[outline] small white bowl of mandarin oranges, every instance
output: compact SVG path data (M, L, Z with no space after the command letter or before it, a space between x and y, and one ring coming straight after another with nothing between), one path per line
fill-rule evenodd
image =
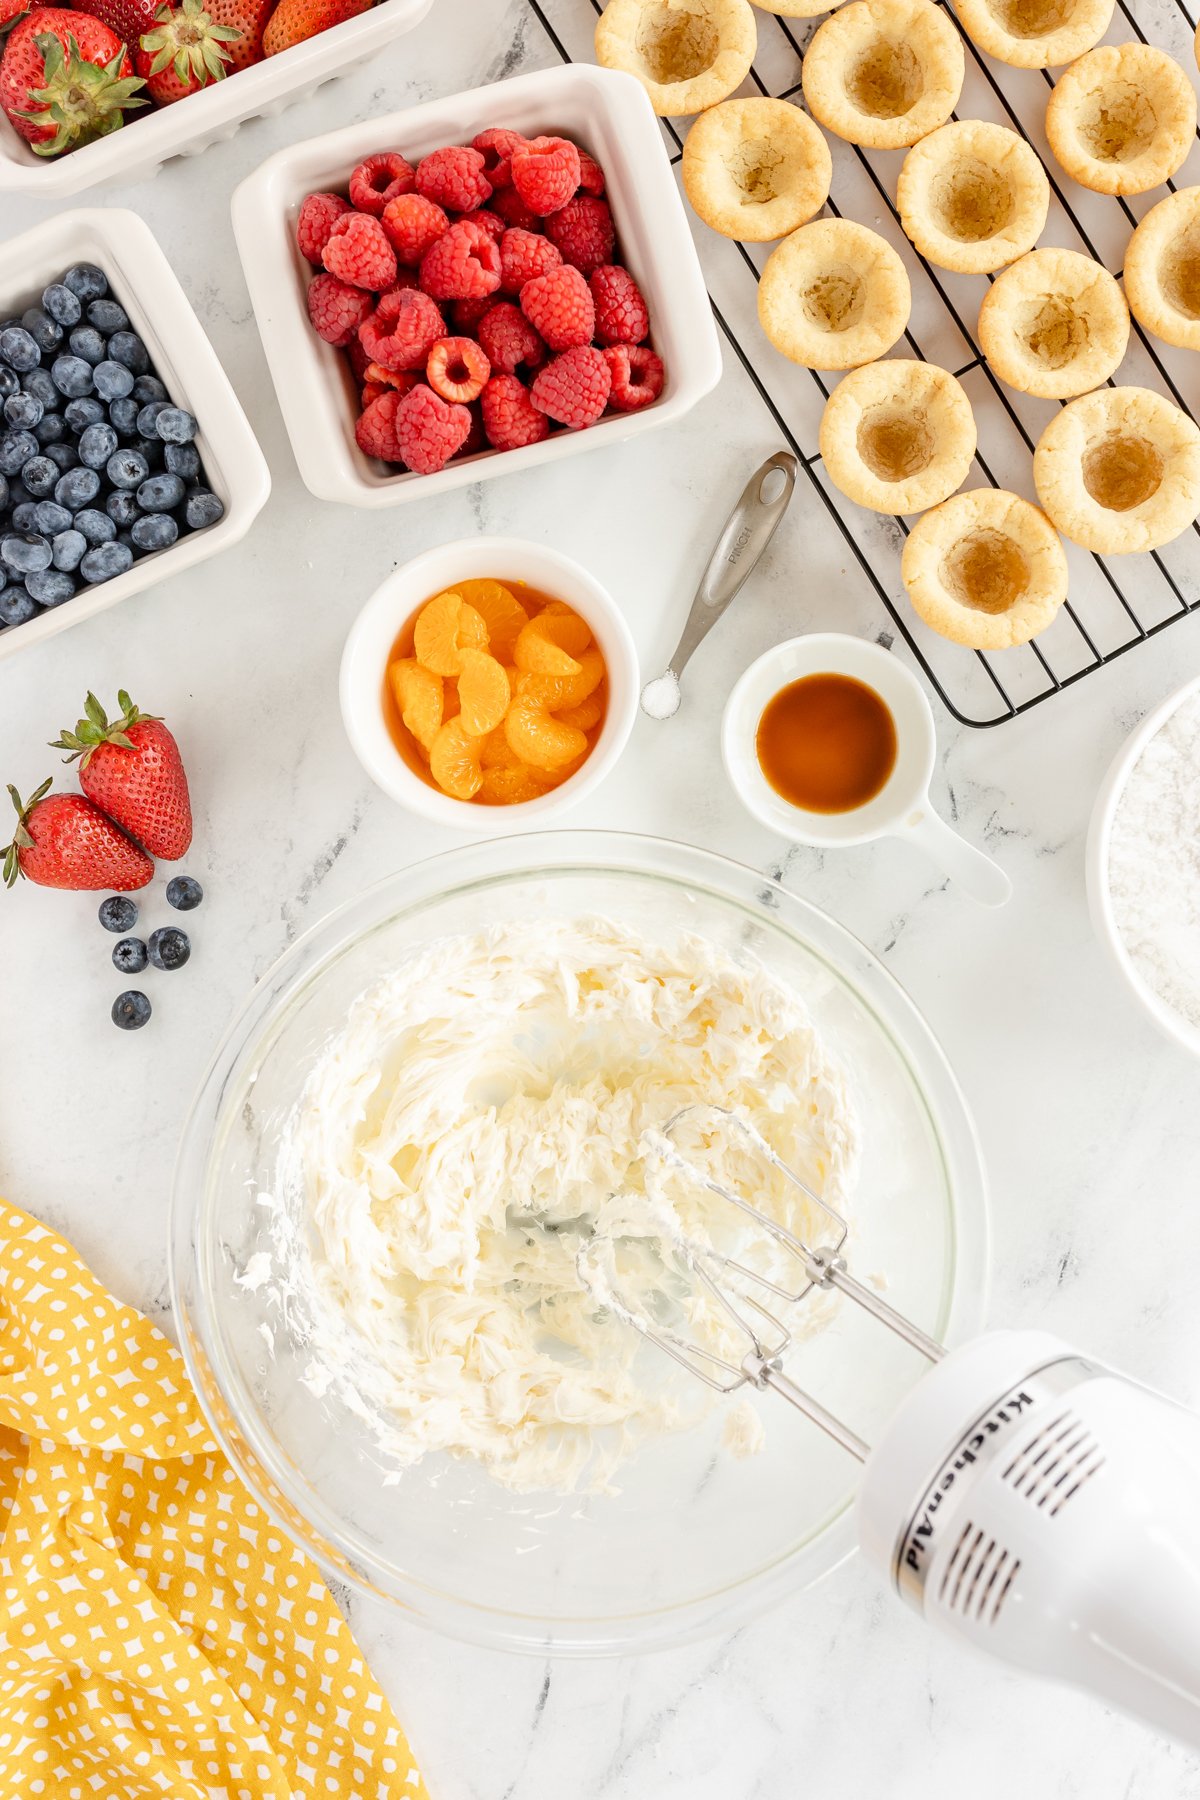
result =
M483 538L433 548L397 570L369 599L348 636L341 667L340 702L349 740L366 772L392 799L438 824L491 835L547 819L590 793L614 765L630 735L637 710L638 662L629 628L608 592L575 561L537 543L507 538Z

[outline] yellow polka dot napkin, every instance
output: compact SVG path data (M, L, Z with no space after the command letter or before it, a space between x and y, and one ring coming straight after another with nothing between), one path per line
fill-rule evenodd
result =
M428 1800L404 1736L316 1569L256 1505L209 1435L178 1353L150 1322L113 1299L60 1237L17 1210L0 1202L0 1795L70 1800Z

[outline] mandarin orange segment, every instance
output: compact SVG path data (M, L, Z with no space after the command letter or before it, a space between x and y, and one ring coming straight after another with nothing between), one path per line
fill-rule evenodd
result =
M461 653L464 648L487 649L488 635L486 624L475 608L465 603L458 591L448 590L431 599L421 610L414 627L414 645L416 658L427 670L444 677L458 676L461 666Z
M463 728L471 736L484 737L502 723L511 698L508 678L501 664L489 652L466 648L460 652L461 666L457 687Z
M403 658L389 665L388 675L395 703L405 726L423 749L428 750L443 722L444 695L442 678L424 667L413 658Z
M505 662L511 660L516 641L521 631L529 622L529 614L510 590L498 581L488 578L473 578L460 583L457 590L464 601L476 610L484 620L488 634L488 646L497 658Z
M501 805L519 804L539 797L550 790L552 784L549 779L523 763L510 768L495 767L484 770L479 798L484 804Z
M518 677L515 691L518 699L525 699L554 713L581 705L598 689L606 674L605 662L599 650L593 647L581 653L579 660L580 673L570 678L523 672Z
M569 724L585 732L589 732L601 723L606 709L606 695L603 682L600 687L578 706L558 709L554 715L564 723Z
M510 748L527 764L538 770L553 770L586 753L589 747L584 733L569 725L565 725L544 710L531 705L516 704L510 709L505 719L505 731Z
M535 630L573 658L577 658L592 643L592 633L586 622L562 601L550 601L533 622Z
M503 721L494 730L479 740L481 765L485 771L490 768L515 768L524 766L509 745Z
M435 781L444 792L458 800L471 800L479 791L482 784L482 773L479 760L479 740L469 735L464 729L460 718L455 718L442 726L434 739L430 753L430 771Z
M532 621L519 633L514 652L514 661L520 671L562 679L578 675L581 665L565 650L561 648L541 629L541 615Z

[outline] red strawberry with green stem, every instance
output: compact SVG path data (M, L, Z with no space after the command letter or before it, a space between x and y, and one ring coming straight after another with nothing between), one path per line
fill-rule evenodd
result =
M149 95L158 106L170 104L225 76L230 63L230 47L244 36L239 29L217 23L200 0L179 0L178 5L160 5L153 28L142 35L135 59L138 73L145 78Z
M64 8L38 7L15 25L6 38L0 65L0 106L18 133L42 156L55 156L108 134L122 126L126 110L146 104L139 91L146 84L135 74L125 45L119 36L99 19Z
M264 36L264 50L267 57L275 55L369 9L375 0L279 0L270 17Z
M40 886L77 891L106 889L123 893L145 887L153 877L154 863L92 801L78 794L52 794L49 779L24 803L14 787L7 788L18 816L16 835L4 854L3 880L11 888L22 876Z
M136 53L142 36L153 28L163 0L74 0L74 10L98 19L110 28L126 45L131 53Z
M67 762L78 760L80 784L87 796L152 856L171 861L183 856L192 842L192 821L187 780L176 740L160 719L140 712L123 689L117 696L122 715L111 723L96 697L89 692L85 705L86 717L78 722L74 732L65 731L52 747L67 750Z
M0 38L28 11L29 0L0 0Z
M208 13L217 24L240 32L240 39L227 45L228 57L227 73L231 74L260 62L264 56L263 37L266 25L274 9L276 0L206 0Z

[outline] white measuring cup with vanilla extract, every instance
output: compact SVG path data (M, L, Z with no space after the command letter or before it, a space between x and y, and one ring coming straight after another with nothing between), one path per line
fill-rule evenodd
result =
M1011 897L1011 882L992 860L960 837L933 808L928 793L937 755L934 714L918 681L898 659L877 645L845 634L825 633L799 637L774 646L744 672L727 702L722 727L722 753L729 779L749 811L766 826L795 841L819 848L849 847L889 836L913 842L962 890L984 905L999 906Z

